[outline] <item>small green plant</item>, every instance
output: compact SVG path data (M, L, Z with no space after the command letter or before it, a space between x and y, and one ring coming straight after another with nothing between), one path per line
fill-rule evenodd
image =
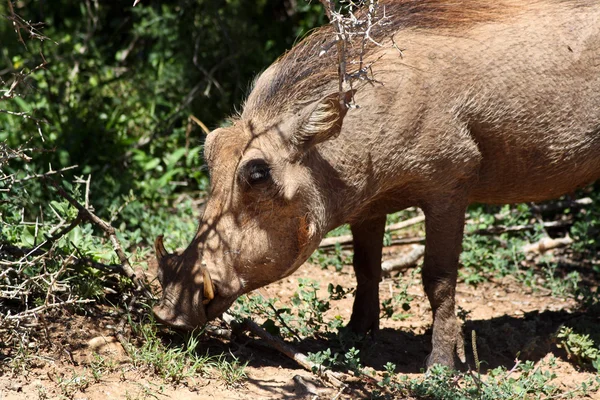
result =
M567 352L567 356L578 365L581 367L593 367L596 371L600 372L600 347L589 337L591 335L575 333L571 327L562 326L556 335L558 342L558 347L562 348Z
M352 265L352 253L346 252L343 251L341 246L338 242L333 249L329 250L318 249L313 253L309 259L310 263L319 265L323 268L328 268L326 267L333 266L337 272L343 270L344 265Z
M70 399L74 398L75 394L80 391L84 391L90 384L89 379L85 373L77 373L73 371L72 375L67 377L63 376L58 376L57 381L58 386L61 390L61 394L66 398Z
M95 382L99 382L104 374L112 372L116 369L116 364L115 360L109 357L104 357L97 353L93 353L93 358L90 364L90 368L92 376Z
M328 285L328 291L330 300L340 300L345 298L355 292L355 288L346 289L339 285L334 286L331 282Z
M576 213L576 219L570 231L570 236L575 240L571 247L576 253L583 254L593 254L600 251L600 243L597 239L600 232L600 192L596 190L588 194L593 199L593 205L588 208L583 208Z
M407 318L411 315L405 311L410 311L410 301L412 301L412 296L405 297L401 295L396 295L393 297L382 301L381 308L381 318L391 318L394 320L402 320ZM402 309L405 313L395 313L396 305L400 304Z
M321 366L325 368L335 368L347 371L351 371L356 376L362 375L363 365L360 363L359 350L351 346L347 351L336 353L330 348L313 353L309 351L308 356L309 360L316 364L317 366ZM317 373L316 369L314 372Z
M231 359L222 355L215 361L215 367L218 371L221 377L229 386L234 387L239 387L242 383L247 377L245 370L248 363L248 361L241 363L237 357L231 355Z
M519 264L525 257L519 250L525 242L521 239L512 237L506 237L506 245L504 245L497 239L493 237L473 234L471 235L465 235L463 242L463 251L460 258L462 266L459 270L459 276L466 284L476 285L487 281L491 278L501 278L508 275L514 275L518 274L519 268Z
M291 301L293 305L297 308L297 316L305 323L307 327L315 327L315 333L318 329L318 327L324 325L323 313L330 309L330 304L328 300L319 299L318 293L319 289L319 284L317 281L305 279L299 279L298 291L292 296Z
M532 361L518 362L509 372L503 366L488 371L487 376L480 376L471 372L457 372L442 366L436 365L430 368L422 378L411 379L405 378L398 384L397 390L402 393L407 393L419 399L470 400L534 400L552 398L556 396L567 398L575 398L598 390L599 384L592 380L585 382L576 388L565 392L551 382L556 376L552 371L554 361L550 360L547 364L536 366Z
M346 289L339 285L335 286L328 284L329 299L319 297L320 288L317 281L306 279L298 279L298 289L292 296L290 300L292 307L279 304L277 299L266 299L259 295L247 296L241 296L233 306L233 311L241 317L253 317L260 316L264 318L262 325L269 333L280 335L285 338L292 338L299 339L307 337L317 337L323 334L335 333L343 326L344 322L341 316L334 316L333 319L326 320L323 314L331 308L330 300L339 300L353 293L355 289Z
M384 371L382 380L377 383L378 386L383 388L390 387L392 384L393 380L392 380L395 374L396 365L390 362L387 362L384 366Z
M410 318L410 312L411 307L410 303L414 300L414 297L408 293L408 290L414 283L417 270L413 270L411 279L407 282L395 282L394 288L396 289L393 296L382 301L381 308L381 318L390 318L395 321ZM400 308L400 312L396 313L397 308Z
M551 290L553 296L566 296L575 294L578 290L578 285L581 280L580 274L576 271L572 271L562 277L557 274L557 264L553 262L545 262L545 266L542 270L542 276L543 286Z

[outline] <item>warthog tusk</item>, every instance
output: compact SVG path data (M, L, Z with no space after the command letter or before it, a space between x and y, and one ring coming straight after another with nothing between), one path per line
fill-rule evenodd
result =
M157 260L160 265L162 259L166 256L168 255L168 253L165 248L164 245L163 240L164 236L163 235L159 235L155 240L154 244Z
M211 277L205 264L203 262L202 264L202 268L204 293L203 304L205 305L209 303L213 298L214 300L214 289Z

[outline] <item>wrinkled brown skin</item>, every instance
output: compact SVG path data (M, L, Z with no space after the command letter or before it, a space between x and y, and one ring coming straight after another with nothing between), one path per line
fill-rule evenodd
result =
M359 86L354 98L360 108L348 110L337 102L336 75L308 100L301 90L286 92L290 104L287 108L268 101L268 94L286 87L273 87L284 61L277 61L258 78L242 113L230 127L217 129L206 138L205 152L213 188L194 240L181 255L165 255L160 262L160 279L165 297L154 311L160 321L189 330L219 316L242 294L290 275L306 260L329 230L348 222L354 236L354 267L359 285L349 326L359 334L378 329L382 242L386 215L413 205L422 208L426 217L426 250L422 278L433 312L433 344L427 364L454 365L454 352L462 346L462 336L455 317L455 288L466 206L473 202L500 204L552 199L600 178L600 6L591 1L539 0L527 5L507 0L489 21L424 28L413 26L396 31L394 40L403 50L402 58L391 45L372 50L376 84ZM264 159L270 169L270 179L251 185L243 165L253 159ZM203 305L202 261L211 275L216 295L207 305Z

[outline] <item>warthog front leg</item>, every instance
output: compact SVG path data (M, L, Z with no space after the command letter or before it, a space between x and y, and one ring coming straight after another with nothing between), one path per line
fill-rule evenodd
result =
M353 331L360 334L365 334L369 331L376 331L379 327L379 283L381 279L381 264L383 240L385 230L386 216L351 224L351 230L353 235L354 253L353 264L357 280L357 289L351 319L348 326Z
M426 231L426 246L424 263L422 274L425 291L430 302L433 313L432 351L427 360L427 367L438 364L454 367L454 355L456 350L462 362L464 362L464 343L462 333L455 315L455 294L459 256L461 251L466 203L462 201L455 201L451 198L446 198L443 203L432 204L424 208Z

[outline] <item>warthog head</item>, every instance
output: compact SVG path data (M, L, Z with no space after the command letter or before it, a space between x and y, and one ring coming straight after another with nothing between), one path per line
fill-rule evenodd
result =
M159 268L158 277L163 290L163 299L153 310L160 321L179 328L192 329L220 315L242 294L280 279L294 272L313 252L327 228L327 206L321 183L324 161L314 149L315 145L339 134L347 108L337 92L276 118L268 117L239 118L232 126L218 129L208 135L205 145L205 157L211 175L211 194L206 203L196 236L187 249L180 254L169 254L164 247L162 237L157 238L155 245Z

